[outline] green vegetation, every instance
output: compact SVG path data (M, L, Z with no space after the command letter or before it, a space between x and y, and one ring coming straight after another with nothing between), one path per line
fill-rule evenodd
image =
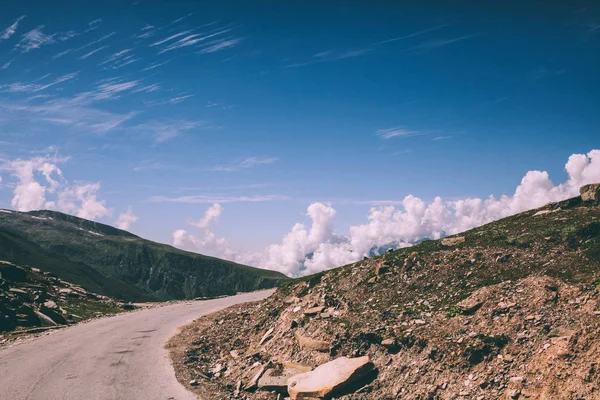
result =
M273 287L287 280L284 275L274 271L268 271L181 250L171 246L150 241L113 227L53 211L0 213L0 258L21 265L29 265L52 273L64 280L78 284L90 291L127 301L150 301L230 295L240 291L249 291Z

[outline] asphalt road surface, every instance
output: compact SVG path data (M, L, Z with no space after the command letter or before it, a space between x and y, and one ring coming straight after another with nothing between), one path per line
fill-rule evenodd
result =
M164 343L177 332L177 328L190 322L199 316L235 304L263 299L269 296L273 291L263 291L212 300L182 303L105 318L74 326L0 351L0 400L192 400L197 400L195 396L177 382Z

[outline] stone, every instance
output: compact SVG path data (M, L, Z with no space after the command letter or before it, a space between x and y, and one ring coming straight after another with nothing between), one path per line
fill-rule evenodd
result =
M215 374L222 372L225 368L222 364L218 363L220 364L216 364L211 370L212 373Z
M329 342L314 339L304 336L298 332L296 332L295 335L299 345L302 349L314 351L324 352L328 352L330 348Z
M260 366L260 367L258 371L249 382L245 387L245 391L250 391L254 390L258 387L258 383L260 379L270 365L268 364Z
M259 380L257 385L260 390L269 391L273 391L284 394L287 393L287 381L292 377L302 373L310 372L313 368L311 366L294 363L284 363L282 370L272 369L267 370Z
M27 280L27 271L24 269L15 265L8 263L4 263L0 263L0 277L6 280L14 281L18 282L22 282Z
M48 309L54 310L58 310L59 308L57 304L53 301L51 300L49 300L43 303L43 307L44 307Z
M596 202L600 201L600 183L595 183L597 184L591 184L583 186L580 189L580 194L583 201L596 201Z
M272 333L273 335L274 329L272 328L270 328L263 336L258 344L261 345L272 338Z
M374 366L368 356L353 358L341 357L320 366L313 371L297 375L290 378L287 383L288 393L292 400L312 398L319 398L332 395L336 392L350 384L362 378L373 370Z
M54 326L59 325L49 317L42 313L38 311L34 311L35 313L42 323L42 325L47 325Z
M463 300L455 306L465 314L470 315L476 312L484 303L484 301L476 297L472 296Z
M67 322L60 310L56 310L50 309L43 307L40 308L40 313L49 318L56 324L67 324Z
M459 237L455 237L442 239L441 244L444 246L452 246L460 244L465 242L465 238L462 236L457 236Z
M324 309L324 307L320 306L316 307L314 307L304 310L303 314L307 316L314 316L321 313Z
M376 266L375 271L375 275L379 275L385 273L389 271L389 265L381 264L380 264Z

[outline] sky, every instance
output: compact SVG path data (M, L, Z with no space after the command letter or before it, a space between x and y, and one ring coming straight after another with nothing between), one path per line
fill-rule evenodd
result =
M0 208L16 210L52 209L111 224L158 242L298 276L355 261L389 248L459 232L508 215L575 195L581 184L600 180L600 95L600 5L594 1L397 1L393 2L337 1L306 2L294 1L36 1L0 2Z

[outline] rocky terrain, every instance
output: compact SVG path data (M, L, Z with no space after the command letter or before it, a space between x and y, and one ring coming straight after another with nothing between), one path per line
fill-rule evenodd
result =
M77 285L62 280L47 272L43 272L36 268L21 267L6 261L0 261L0 343L23 333L34 333L76 323L90 318L114 314L121 311L133 309L133 305L116 301L108 297L89 292Z
M203 398L218 399L448 399L600 399L600 185L582 187L582 196L509 217L452 237L421 244L284 284L273 296L263 302L239 305L200 319L180 332L168 345L180 381Z
M254 268L215 258L180 250L170 246L146 240L130 233L113 227L53 211L18 212L9 210L0 210L0 258L20 265L38 267L66 281L79 285L89 291L128 301L160 301L226 295L274 287L288 279L281 273Z

